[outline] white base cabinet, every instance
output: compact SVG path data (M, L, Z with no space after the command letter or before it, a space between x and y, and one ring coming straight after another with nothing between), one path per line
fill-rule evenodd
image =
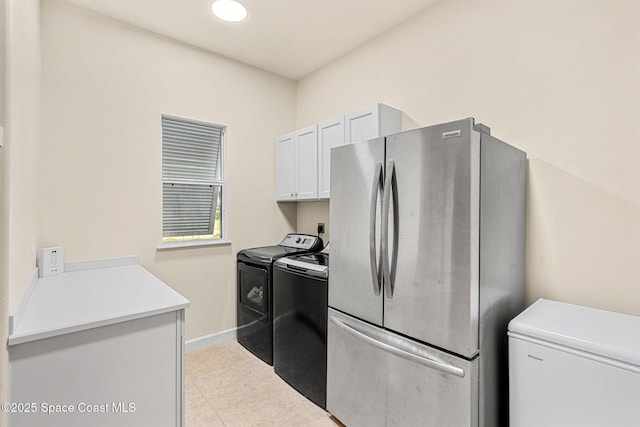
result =
M3 406L12 427L46 426L50 427L101 426L137 427L142 426L179 427L184 425L184 312L190 302L136 263L137 257L65 264L65 272L57 276L33 279L10 317L9 352L9 404ZM84 270L89 263L94 266Z
M30 409L17 407L15 412L9 412L9 425L16 427L43 426L79 427L124 426L182 426L182 326L184 309L162 314L16 345L9 348L11 402L20 405L30 404Z

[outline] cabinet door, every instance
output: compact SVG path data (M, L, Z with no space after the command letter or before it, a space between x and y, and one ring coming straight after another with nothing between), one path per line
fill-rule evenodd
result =
M322 199L328 199L330 196L330 160L332 148L344 145L345 138L344 123L344 115L339 117L329 120L323 122L318 125L318 197Z
M345 143L350 144L365 141L379 136L379 112L378 103L376 105L350 113L345 116Z
M294 191L294 196L296 200L317 199L318 195L318 188L317 131L317 125L314 125L295 132L296 153L296 191Z
M280 137L276 141L276 198L279 201L291 200L294 199L295 187L295 134L291 133Z
M174 311L166 313L29 342L9 347L9 393L11 403L37 403L37 411L9 413L9 425L16 427L46 426L51 427L103 427L112 426L133 427L146 426L169 427L182 426L183 378L184 373L182 325L183 313ZM41 410L43 404L72 405L73 412L48 413Z
M377 137L384 136L400 132L402 129L402 112L394 108L384 104L375 104L373 106L359 110L349 114L345 115L345 143L348 144L360 142L372 139Z

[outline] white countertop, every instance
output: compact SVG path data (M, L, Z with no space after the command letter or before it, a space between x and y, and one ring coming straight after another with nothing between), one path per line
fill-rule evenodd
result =
M28 298L24 301L21 314L9 336L9 346L135 319L187 308L191 303L163 282L139 265L130 265L66 272L54 277L38 278L35 282Z

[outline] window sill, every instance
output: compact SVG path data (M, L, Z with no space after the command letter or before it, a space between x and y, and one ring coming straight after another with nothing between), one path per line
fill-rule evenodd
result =
M209 246L219 246L230 245L231 241L223 239L204 239L200 240L192 240L169 242L164 242L157 246L157 250L165 250L176 249L189 248Z

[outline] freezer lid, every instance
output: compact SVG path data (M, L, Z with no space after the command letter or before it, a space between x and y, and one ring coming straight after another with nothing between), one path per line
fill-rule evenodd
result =
M533 304L509 323L509 335L513 337L521 336L535 339L627 363L640 367L640 342L637 338L640 334L640 317L544 299L540 299Z

